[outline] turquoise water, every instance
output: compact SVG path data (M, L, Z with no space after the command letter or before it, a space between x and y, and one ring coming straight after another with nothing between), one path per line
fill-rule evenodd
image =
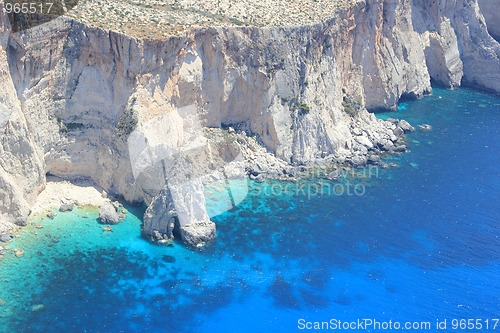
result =
M452 319L488 319L491 326L500 315L500 238L500 184L499 159L500 98L466 89L450 91L435 89L434 95L419 101L405 103L397 113L378 114L382 117L404 118L414 125L429 123L434 129L408 135L409 152L386 161L398 165L366 178L359 177L354 183L364 185L363 195L336 192L313 195L290 191L277 196L267 189L285 186L281 183L251 184L250 195L236 208L214 219L218 227L218 238L203 249L190 249L178 244L174 247L157 247L139 238L142 209L129 207L128 219L106 233L96 221L97 212L90 209L78 209L71 213L59 214L56 219L32 222L45 225L42 230L30 225L9 247L26 250L22 257L16 258L11 249L0 263L0 299L7 301L0 308L0 332L299 332L299 319L310 322L337 320L348 322L360 319L399 322L431 322L432 330L417 329L413 331L435 332L436 320L447 320L447 328L441 332L472 331L452 328ZM366 331L381 331L368 326Z

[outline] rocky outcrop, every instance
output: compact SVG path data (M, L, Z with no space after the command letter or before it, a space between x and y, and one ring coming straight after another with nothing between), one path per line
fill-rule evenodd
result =
M119 223L120 222L120 218L114 206L110 203L107 203L100 207L99 218L101 224L105 224L114 225Z
M169 189L167 188L160 191L160 193L155 197L146 210L144 217L143 233L147 236L152 237L156 241L160 241L174 238L174 229L178 223L178 218L173 200Z
M46 172L65 178L82 176L91 178L111 195L121 195L132 204L144 201L150 206L145 216L144 233L171 238L179 223L178 235L195 244L215 235L204 206L202 174L210 175L233 157L231 145L209 145L193 156L181 154L205 143L192 125L221 128L226 125L242 128L264 147L258 165L246 167L252 175L272 164L273 171L286 173L288 163L305 164L324 159L348 161L357 166L375 162L380 152L402 151L400 137L408 128L403 122L393 123L376 119L367 109L394 109L401 97L417 98L431 92L431 78L450 88L466 84L500 92L500 45L489 35L477 2L473 0L445 0L430 2L423 0L369 0L355 4L327 22L311 26L255 28L238 27L197 29L164 41L142 40L90 27L64 17L24 33L10 34L5 16L0 12L0 138L0 230L24 224L31 204L44 185ZM130 139L139 127L154 134L135 137L146 142L131 149ZM178 174L196 174L192 181L170 182ZM192 231L189 225L198 226L204 237ZM148 160L164 161L156 166L147 166ZM196 112L184 112L191 105ZM165 170L178 170L170 175Z

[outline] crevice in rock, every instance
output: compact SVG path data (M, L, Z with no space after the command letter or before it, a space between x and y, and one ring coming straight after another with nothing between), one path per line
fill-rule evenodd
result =
M180 222L177 216L175 216L170 219L169 224L173 222L174 223L174 227L172 233L175 238L182 241L181 228Z

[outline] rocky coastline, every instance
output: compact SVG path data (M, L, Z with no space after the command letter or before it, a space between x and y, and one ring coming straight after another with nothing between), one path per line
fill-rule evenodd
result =
M404 120L380 120L367 110L396 109L400 98L420 98L432 92L431 79L450 89L466 84L497 92L500 79L500 45L487 31L496 31L497 21L484 17L476 0L445 1L368 0L357 2L327 22L308 26L288 27L221 27L194 29L166 40L140 39L88 26L64 17L26 32L12 34L6 16L0 13L0 127L0 234L26 224L39 195L47 185L47 174L69 179L89 178L106 192L133 204L144 202L149 206L144 218L143 235L162 241L177 236L192 245L200 245L215 237L215 228L205 208L202 185L207 181L238 180L242 171L257 181L272 177L294 180L294 169L314 164L345 163L355 167L381 162L380 155L405 152L404 135L414 128ZM136 134L147 142L145 151L168 146L178 157L164 160L158 166L140 165L141 175L135 168L142 157L130 138ZM114 221L119 211L108 210L102 219ZM194 112L185 112L191 105Z

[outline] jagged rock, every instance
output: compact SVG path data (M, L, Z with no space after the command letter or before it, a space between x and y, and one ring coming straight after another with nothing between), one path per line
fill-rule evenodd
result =
M112 204L108 203L107 203L100 207L99 217L100 221L100 223L105 224L109 224L111 225L118 224L120 220L119 216L115 209L115 208Z
M373 143L372 142L368 137L364 136L357 136L355 139L356 141L368 149L372 148L373 147Z
M121 208L121 204L117 201L112 201L111 204L116 208L114 209L118 212L120 209Z
M161 233L156 230L154 230L152 237L154 241L161 242L167 240L171 239L166 235L161 234Z
M172 237L174 236L169 237L168 235L164 235L160 233L157 231L155 231L153 237L152 235L152 240L159 244L169 247L174 247L174 242L172 241Z
M119 213L118 216L120 221L125 220L127 217L125 214L121 213Z
M18 218L15 222L16 225L19 226L26 226L27 224L27 218L21 217L22 218Z
M360 136L364 133L357 127L353 127L355 128L352 128L351 133L356 136Z
M392 141L386 139L382 139L378 144L381 150L384 151L390 151L393 147L394 145Z
M64 204L60 206L59 211L62 212L68 212L72 211L74 206L72 205L74 204Z
M396 127L393 131L394 135L398 137L404 134L404 130L400 127Z
M255 181L260 183L263 182L264 182L265 178L263 174L259 174L256 176L255 177L252 173L251 179Z
M409 133L415 131L414 127L409 124L406 120L400 120L398 124L398 127L405 133Z
M210 221L206 211L203 188L200 180L183 183L170 183L168 187L160 192L153 200L146 211L144 218L143 229L144 234L151 237L158 242L175 237L180 237L182 241L195 246L203 242L207 242L211 240L215 237L215 224Z
M351 160L352 165L357 168L365 166L367 163L367 157L365 156L354 156Z
M377 155L376 155L373 154L368 156L367 162L371 164L377 164L381 163L381 157Z
M46 218L53 219L57 216L57 213L51 212L46 215L48 217Z
M406 152L406 146L404 145L398 145L400 146L396 146L393 148L393 152L398 152L398 153L402 152Z
M216 236L216 226L214 222L208 221L201 222L196 222L180 228L181 232L182 240L188 244L195 246L212 241Z

